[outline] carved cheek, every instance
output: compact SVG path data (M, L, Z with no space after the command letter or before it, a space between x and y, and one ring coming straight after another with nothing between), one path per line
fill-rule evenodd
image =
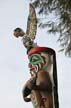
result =
M47 54L41 53L42 60L43 62L42 61L43 65L44 66L48 66L49 62L49 56Z

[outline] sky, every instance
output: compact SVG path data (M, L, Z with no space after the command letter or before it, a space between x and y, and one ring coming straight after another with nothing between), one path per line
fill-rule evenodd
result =
M26 52L26 50L23 45L20 38L18 39L16 39L13 35L13 31L16 27L20 27L25 31L26 31L27 21L29 6L29 0L1 0L0 3L0 107L3 108L33 108L31 103L27 103L23 101L22 92L23 87L26 82L29 78L30 76L28 66L28 58ZM66 57L63 53L58 53L59 47L59 43L58 45L57 40L58 36L47 34L45 30L42 30L38 28L35 42L36 41L38 45L43 46L50 47L54 49L55 49L56 53L57 63L58 84L59 99L60 107L61 108L71 108L71 72L71 58Z

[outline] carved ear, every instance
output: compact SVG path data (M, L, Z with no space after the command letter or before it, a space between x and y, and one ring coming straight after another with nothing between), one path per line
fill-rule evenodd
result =
M34 40L36 35L37 27L37 22L36 13L34 8L32 4L30 4L29 10L29 14L27 24L27 29L26 33L29 38L30 36L30 39Z

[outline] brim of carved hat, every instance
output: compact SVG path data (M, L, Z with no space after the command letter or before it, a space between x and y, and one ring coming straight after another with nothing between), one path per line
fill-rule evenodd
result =
M33 47L35 48L31 48L28 52L28 54L27 52L28 56L30 56L35 53L45 52L51 55L54 55L55 51L53 49L46 47Z

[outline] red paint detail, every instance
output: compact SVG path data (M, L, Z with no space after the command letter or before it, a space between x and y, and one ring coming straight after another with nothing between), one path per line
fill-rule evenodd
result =
M29 65L30 71L34 71L35 69L35 67L31 64L29 62Z
M33 68L30 68L30 71L34 71L35 70L34 66Z
M46 53L51 55L55 55L55 51L51 48L45 47L35 47L33 48L32 48L28 51L27 52L28 56L31 56L33 54L42 52L46 52Z
M31 48L29 52L28 50L28 56L29 56L35 53L43 52L47 52L47 54L49 50L47 49L49 48L43 47L33 47L35 48Z
M29 63L28 67L29 65L29 68L32 68L32 64Z
M44 101L45 103L46 99L47 98L42 98L40 102L40 108L41 106L45 107Z
M44 62L45 65L46 63L46 58L43 56L41 56Z

